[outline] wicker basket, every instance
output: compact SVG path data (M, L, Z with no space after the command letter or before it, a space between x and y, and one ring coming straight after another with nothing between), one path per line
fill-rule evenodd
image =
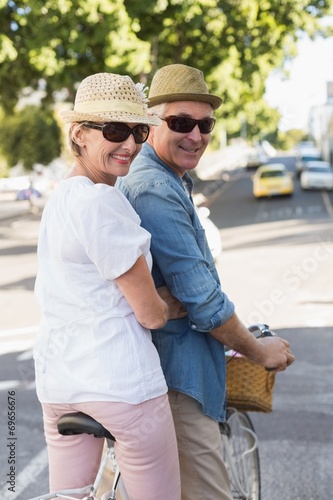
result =
M230 357L226 356L227 366L227 405L242 411L271 412L272 408L273 391L275 380L275 373L266 371L265 368L241 356Z

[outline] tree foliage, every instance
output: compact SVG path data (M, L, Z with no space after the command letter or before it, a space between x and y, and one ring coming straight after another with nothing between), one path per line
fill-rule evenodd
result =
M51 110L44 110L37 106L28 106L6 118L0 125L0 135L1 153L6 160L8 165L12 167L20 163L27 170L32 170L36 163L47 165L53 160L59 156L61 151L61 130L58 125Z
M263 122L268 112L264 105L256 106L263 98L266 78L273 69L281 65L284 59L295 55L295 42L301 30L313 37L320 29L317 21L330 12L333 0L148 0L142 1L132 0L0 0L0 103L8 111L12 110L21 95L39 87L44 82L46 103L53 104L56 92L66 88L69 101L73 101L75 84L91 73L102 71L118 72L149 83L154 71L165 64L178 62L195 66L203 71L212 91L218 93L224 99L224 105L218 113L223 117L231 134L239 127L245 113L263 112ZM250 134L253 120L247 117Z

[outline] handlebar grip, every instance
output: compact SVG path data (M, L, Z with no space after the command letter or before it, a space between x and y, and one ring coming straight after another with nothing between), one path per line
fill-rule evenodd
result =
M260 331L260 335L256 338L260 338L272 336L272 337L277 336L274 332L272 332L267 324L255 323L257 324L254 324L249 327L248 328L250 332ZM265 367L265 370L269 372L274 370L275 372L276 368L271 368Z

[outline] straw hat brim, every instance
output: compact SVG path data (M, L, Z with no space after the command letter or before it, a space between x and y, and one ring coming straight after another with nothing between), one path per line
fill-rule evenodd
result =
M162 122L157 116L152 114L148 114L145 116L124 112L116 112L114 111L110 112L88 113L84 113L78 112L74 110L67 110L60 112L60 116L68 123L77 122L88 121L98 123L113 122L136 123L141 123L151 125L160 125Z
M170 93L172 94L158 95L153 97L149 97L148 107L155 106L164 103L184 101L205 102L211 104L214 111L221 106L223 102L221 98L217 96L212 94L192 93Z

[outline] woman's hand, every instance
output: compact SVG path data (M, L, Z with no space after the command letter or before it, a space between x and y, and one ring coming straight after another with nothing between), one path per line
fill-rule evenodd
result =
M156 289L161 298L167 303L168 307L169 314L168 315L168 319L179 319L183 318L187 316L187 312L182 305L180 301L173 296L167 286L163 286Z

